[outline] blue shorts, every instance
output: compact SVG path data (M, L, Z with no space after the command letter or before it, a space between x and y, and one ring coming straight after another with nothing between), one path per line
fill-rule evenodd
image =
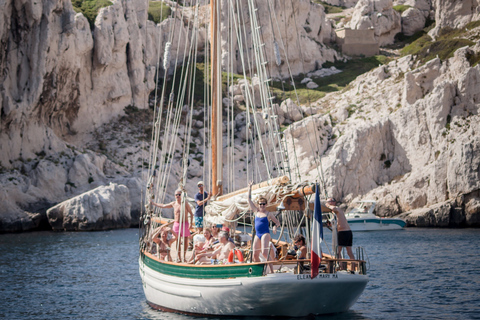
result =
M194 217L195 221L195 227L198 228L203 228L203 217L196 216Z

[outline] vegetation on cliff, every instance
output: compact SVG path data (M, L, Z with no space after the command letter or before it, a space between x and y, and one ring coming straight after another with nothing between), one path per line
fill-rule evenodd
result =
M428 31L433 27L433 25L425 29L411 37L412 42L404 47L401 51L402 56L411 54L416 56L416 60L421 62L423 64L439 56L440 60L445 60L453 56L454 52L461 47L476 45L474 43L480 40L480 31L475 29L480 26L480 21L472 21L463 28L459 29L445 28L441 30L438 37L434 40L428 35ZM480 61L480 57L477 55L472 55L470 62L472 66L476 65Z
M108 0L72 0L73 9L78 13L79 12L83 14L87 19L89 23L92 30L94 26L95 20L99 10L104 7L112 5L112 2Z
M149 1L148 14L148 20L150 20L157 24L166 19L171 14L171 10L169 6L164 3L160 1Z

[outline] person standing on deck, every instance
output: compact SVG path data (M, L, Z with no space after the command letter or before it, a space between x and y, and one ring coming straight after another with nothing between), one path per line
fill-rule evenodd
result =
M195 226L199 234L203 231L203 221L205 209L207 202L211 197L211 194L204 191L204 185L203 181L199 181L197 184L199 191L195 196L195 198L196 206L194 214Z
M337 217L337 227L338 249L338 257L341 258L341 253L344 246L350 259L354 259L354 255L352 251L353 235L343 211L343 210L336 206L336 200L333 198L327 198L326 206L332 210Z
M152 199L151 204L157 207L164 208L174 208L174 222L173 226L172 231L177 239L183 238L183 249L182 247L182 243L178 243L182 254L177 256L179 257L183 256L183 261L185 261L186 250L188 246L188 238L190 235L189 226L191 223L193 218L193 214L190 206L186 201L184 207L185 217L181 218L181 207L182 205L181 200L182 190L178 188L175 192L175 201L167 204L155 203ZM190 224L187 219L189 217Z
M260 197L258 200L259 207L256 206L251 199L251 194L253 183L253 181L249 183L248 201L250 208L255 214L255 228L256 234L253 243L253 254L254 252L253 260L256 262L260 261L260 253L264 256L265 260L268 260L270 247L271 236L269 232L269 221L273 221L275 224L273 228L274 235L276 233L276 228L280 226L280 222L278 220L271 212L267 211L267 201L264 197Z

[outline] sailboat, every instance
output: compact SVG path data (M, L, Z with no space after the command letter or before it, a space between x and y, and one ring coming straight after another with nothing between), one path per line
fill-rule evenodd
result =
M204 8L199 5L191 7L190 17L195 17L185 36L188 40L184 52L185 69L176 74L168 63L172 38L165 47L164 62L164 79L170 78L171 88L178 82L180 87L171 90L178 94L168 93L164 82L154 121L145 209L141 217L139 268L147 303L154 309L192 315L241 316L289 316L294 317L347 311L360 296L367 284L366 264L360 249L355 260L336 258L336 247L331 248L334 255L318 252L325 244L317 229L328 219L332 226L332 244L335 245L335 216L321 215L320 184L291 178L300 176L290 167L295 161L288 158L276 119L269 89L255 1L222 1L223 9L218 0L210 0L211 42L205 45L205 70L211 69L211 74L206 73L206 82L212 89L203 93L206 119L200 131L204 134L203 168L210 167L211 175L205 174L205 181L210 181L213 197L205 209L205 223L228 225L241 255L220 264L198 265L182 261L180 252L182 244L178 241L170 248L173 259L160 258L152 241L153 232L168 221L162 210L158 212L150 203L152 199L162 203L173 191L167 188L173 167L181 167L178 188L182 193L182 210L179 223L187 221L185 206L189 198L185 191L191 169L204 170L189 163L195 156L190 155L192 128L200 121L192 119L197 106L193 94L186 91L195 87L195 58L190 58L188 52L197 53L198 31L206 25L197 19ZM243 92L245 107L245 141L244 168L235 168L229 172L224 183L223 171L235 156L233 144L235 133L227 128L227 143L222 142L222 114L227 113L227 126L234 117L233 109L225 111L222 106L221 73L221 43L227 39L220 39L220 16L229 18L233 38L237 41L237 47L231 47L247 69L256 71L248 80L245 72ZM264 257L259 261L253 261L251 240L254 236L255 228L241 230L238 219L251 220L252 213L248 206L246 182L253 179L260 181L251 188L253 201L261 196L268 200L268 210L276 212L281 222L279 238L273 241L279 255ZM312 253L310 258L298 260L291 250L291 240L298 233L303 234ZM241 41L245 40L248 33L252 40L250 48L241 47ZM173 154L178 140L185 146L180 148L180 159ZM257 91L249 83L253 77L259 78ZM241 19L251 25L248 30L238 27ZM248 51L254 52L254 57L250 60L242 54ZM173 35L180 37L181 31L172 29ZM224 151L227 155L227 162L222 159ZM248 17L240 15L245 9ZM179 129L181 121L186 130ZM211 160L205 161L207 154Z

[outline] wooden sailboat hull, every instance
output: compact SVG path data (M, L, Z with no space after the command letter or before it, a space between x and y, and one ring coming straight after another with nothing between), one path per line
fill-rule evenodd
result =
M368 281L368 276L343 272L339 272L335 274L323 274L312 280L308 274L278 273L263 276L263 264L245 264L222 266L210 266L202 267L207 269L217 268L217 277L207 278L201 275L201 267L189 266L190 271L183 270L180 275L172 275L164 271L160 265L165 264L145 255L141 255L139 263L144 290L148 304L156 309L187 314L237 316L289 316L293 317L304 316L311 314L321 314L342 312L348 310L355 302L363 291ZM224 277L223 273L228 273L231 267L238 267L238 273L245 272L236 276ZM188 272L198 272L198 276L192 275L185 277ZM259 275L258 270L262 271Z

